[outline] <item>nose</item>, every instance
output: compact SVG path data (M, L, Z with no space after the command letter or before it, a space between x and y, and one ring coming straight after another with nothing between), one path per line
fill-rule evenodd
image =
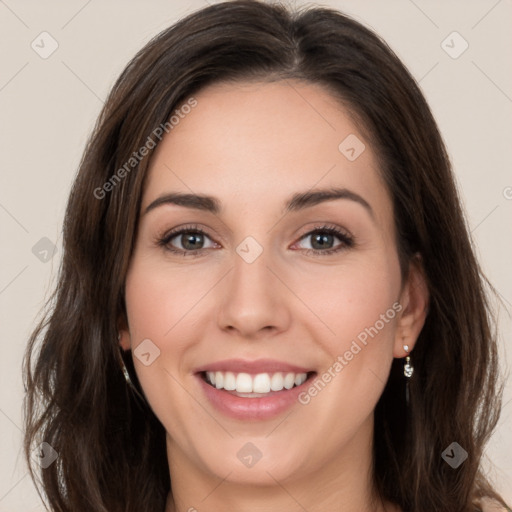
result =
M279 333L288 329L291 318L288 302L290 293L276 276L276 270L269 260L265 251L253 262L249 263L237 254L234 255L233 268L224 281L220 292L221 296L218 305L218 325L220 329L230 332L242 338L256 339Z

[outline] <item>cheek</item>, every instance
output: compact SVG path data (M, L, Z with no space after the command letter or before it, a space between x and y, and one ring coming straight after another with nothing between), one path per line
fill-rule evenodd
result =
M343 280L344 292L338 303L337 315L333 309L332 314L335 325L334 331L338 334L342 347L348 349L347 344L355 340L360 341L363 346L369 349L365 352L381 351L381 349L392 348L387 341L392 339L394 332L396 309L392 309L399 296L398 287L394 286L394 281L387 272L372 271L368 269L359 273L353 272ZM371 345L364 342L371 338L377 342Z
M136 257L126 280L126 305L132 339L132 344L137 344L144 338L154 338L162 345L161 349L166 349L169 339L173 338L173 332L180 330L189 319L190 314L198 307L204 293L215 284L215 277L212 272L208 273L198 268L194 269L187 269L183 266L178 268L163 264L152 264ZM174 339L173 347L176 347Z
M330 440L334 443L346 438L340 432L348 436L353 434L352 430L362 423L375 407L387 380L392 359L395 333L398 315L402 308L398 301L400 289L400 270L396 260L381 258L365 261L361 259L357 264L353 262L344 269L331 270L328 280L324 275L324 286L309 294L311 309L319 312L319 316L330 329L322 328L323 336L317 338L327 356L316 383L306 390L299 400L320 425L330 423L337 434ZM347 411L350 411L351 420L347 422Z
M182 360L182 355L186 347L186 337L179 334L188 328L193 316L189 314L200 299L200 291L192 280L196 278L194 272L172 271L150 261L135 256L126 280L126 305L134 365L141 384L147 395L151 394L152 389L162 387L162 381L166 381L165 386L169 385L171 378L168 374L178 375L179 365ZM150 363L139 356L145 343L152 358Z
M172 380L169 374L181 381L189 375L191 366L197 363L195 346L200 343L202 330L198 328L198 323L207 318L211 320L215 313L209 294L215 287L223 273L210 265L172 264L162 258L157 261L153 258L145 258L136 253L126 279L125 291L128 322L135 368L141 384L145 390L157 384L162 386L162 380ZM152 365L146 366L137 356L139 344L149 339L158 348L159 354ZM157 367L162 371L153 371Z
M347 259L343 265L319 268L297 276L293 287L311 311L317 314L315 339L319 340L330 355L335 357L350 349L351 341L359 339L363 345L365 340L371 339L380 342L366 345L365 353L379 352L392 350L392 344L386 342L393 338L397 315L397 302L400 292L400 271L397 259L392 259L381 257L362 257L356 255Z
M400 270L397 259L385 257L361 258L347 260L347 265L330 269L329 274L309 276L300 293L307 294L309 307L317 313L322 322L316 321L310 330L316 333L316 339L325 355L318 385L305 392L302 402L320 423L332 421L329 411L340 411L339 418L335 419L338 428L342 430L358 424L371 413L383 390L393 358L393 352L397 320L402 307L398 302L401 281ZM341 411L351 411L352 422L348 422ZM324 284L320 287L311 285L315 282Z
M188 383L184 370L187 350L191 346L190 335L187 339L186 333L194 332L194 312L204 292L204 287L199 287L199 282L206 277L197 272L173 269L135 255L126 280L126 305L134 366L140 384L153 411L168 431L178 432L183 431L182 418L177 412L190 409L190 397L185 390ZM149 361L138 355L149 351ZM207 283L213 280L210 274Z

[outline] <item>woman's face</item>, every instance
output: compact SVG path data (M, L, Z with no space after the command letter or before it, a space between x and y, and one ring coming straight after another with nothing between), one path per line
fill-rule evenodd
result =
M379 174L378 162L371 146L335 99L319 86L297 82L217 84L196 94L197 105L184 115L158 146L152 160L143 196L137 240L126 282L127 327L122 331L122 346L133 350L136 372L150 405L167 431L167 448L171 466L211 477L243 482L269 482L269 474L278 482L302 478L319 471L340 472L340 460L357 466L368 459L373 426L373 411L385 385L393 358L406 356L403 345L413 346L423 320L418 323L416 288L401 282L391 199ZM204 381L215 378L215 386Z

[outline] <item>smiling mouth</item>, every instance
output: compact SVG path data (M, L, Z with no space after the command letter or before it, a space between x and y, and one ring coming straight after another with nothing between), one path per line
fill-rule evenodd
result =
M212 387L229 393L236 396L247 398L255 398L268 396L300 386L315 376L316 372L312 371L306 373L284 372L260 373L256 374L217 371L213 372L209 371L204 371L199 373L203 380Z

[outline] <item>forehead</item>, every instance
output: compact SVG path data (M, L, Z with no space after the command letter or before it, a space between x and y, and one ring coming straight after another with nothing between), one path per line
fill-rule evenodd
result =
M202 193L218 197L223 201L242 204L246 207L256 207L273 200L277 203L294 192L307 190L316 187L347 187L378 202L389 202L381 180L377 161L370 145L339 101L319 85L295 81L280 81L269 83L226 83L209 86L195 95L197 105L188 111L162 140L154 153L148 173L143 201L143 208L159 194L172 191Z

